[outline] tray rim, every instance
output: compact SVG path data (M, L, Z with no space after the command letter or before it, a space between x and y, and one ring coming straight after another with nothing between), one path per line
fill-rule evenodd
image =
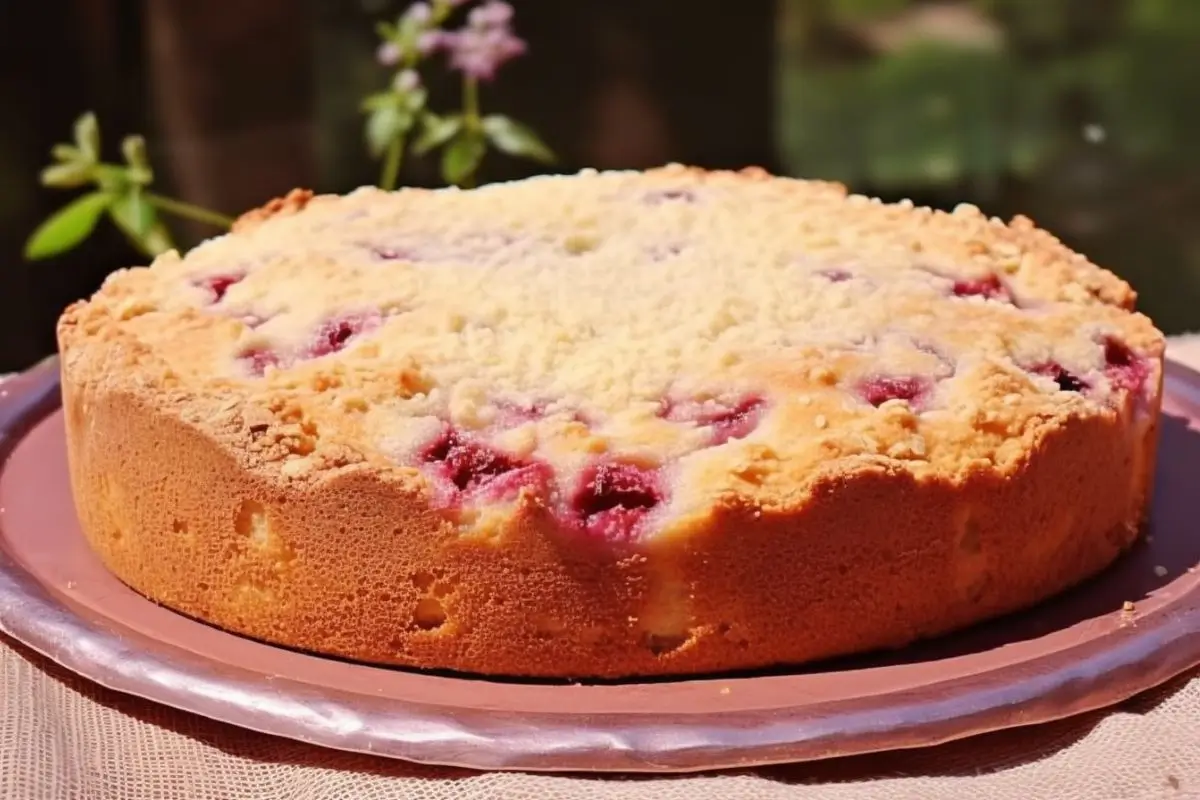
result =
M287 679L270 679L272 702L264 704L261 690L264 674L212 663L183 648L157 643L158 650L147 650L142 633L113 626L111 620L85 618L59 599L7 552L0 524L0 631L70 671L109 689L244 728L337 749L468 769L616 772L689 772L756 766L938 744L983 732L1050 721L1111 705L1161 684L1200 663L1200 589L1193 584L1181 609L1169 604L1139 620L1138 630L1100 659L1075 659L1048 672L1032 668L1039 659L1002 666L1020 679L985 691L964 689L962 676L906 690L886 709L825 708L806 702L786 709L793 716L778 720L778 708L691 713L682 710L649 723L634 713L592 716L586 729L571 712L508 712L457 714L455 708L390 699L385 708L373 707L362 692L330 692ZM58 358L52 357L0 384L0 474L27 434L59 409ZM1165 381L1187 404L1200 406L1200 373L1168 359ZM502 688L507 684L464 676L443 678ZM973 701L965 711L951 709L966 697ZM671 682L657 681L632 684L642 687ZM363 664L354 669L389 669ZM491 744L502 736L504 747Z

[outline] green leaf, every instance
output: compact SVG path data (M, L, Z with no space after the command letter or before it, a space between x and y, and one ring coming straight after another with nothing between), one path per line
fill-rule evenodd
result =
M486 142L478 132L465 130L450 141L450 143L443 152L442 163L443 178L449 184L460 185L473 175L478 168L486 151Z
M119 195L124 193L130 185L129 170L124 166L100 163L92 166L92 176L98 185L100 189L114 195Z
M419 87L414 90L402 96L402 104L414 117L421 112L425 105L428 97L428 92L424 87Z
M165 225L160 221L155 224L147 234L143 241L147 255L154 257L175 248L169 232Z
M460 114L443 117L433 113L427 113L422 116L422 132L413 145L413 152L420 157L441 146L458 134L464 122Z
M73 145L67 144L56 144L51 151L52 157L56 160L62 162L67 162L80 160L82 156L81 151Z
M547 164L555 162L555 157L553 153L530 128L507 117L500 115L489 115L482 120L482 129L489 140L500 150L510 155L527 158Z
M368 149L372 156L378 158L387 148L392 141L405 134L412 127L414 120L412 115L396 107L385 107L373 111L368 119L366 127L366 137Z
M86 163L76 162L67 162L49 166L42 170L40 177L40 181L43 186L55 188L73 188L86 184L92 176L92 167Z
M363 112L370 112L387 107L395 107L399 105L399 97L394 93L390 91L385 91L370 95L363 100L360 107Z
M68 250L83 240L92 232L101 215L113 203L113 196L105 192L92 192L75 199L46 220L35 230L26 243L24 255L30 260L46 258Z
M100 158L100 133L97 119L93 112L87 112L78 118L74 126L75 143L82 155L86 160L94 162Z
M135 190L125 197L120 198L108 209L110 218L139 252L151 258L173 248L171 237L165 226L158 218L156 209L142 196L141 192Z
M134 167L147 167L148 163L146 153L145 141L143 137L139 135L130 135L123 138L121 147L123 155L128 165Z
M145 237L150 231L156 221L156 210L145 197L139 189L134 188L124 195L116 198L108 210L110 216L117 225L134 237L139 238Z
M148 186L153 182L154 174L149 168L135 167L131 167L126 170L126 174L129 183L138 186Z
M385 21L379 21L375 27L375 31L380 38L386 40L395 40L398 36L398 31L397 27L390 23Z
M122 142L122 152L129 167L127 175L131 182L141 185L149 185L153 180L153 173L150 167L146 151L145 139L139 135L131 135L125 137Z

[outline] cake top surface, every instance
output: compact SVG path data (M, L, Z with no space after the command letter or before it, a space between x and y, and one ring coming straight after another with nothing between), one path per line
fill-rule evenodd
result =
M1158 390L1163 337L1133 306L1131 288L1021 217L1007 225L967 206L945 213L850 196L838 185L770 177L758 170L721 173L671 166L656 170L545 177L471 190L360 190L339 198L298 192L243 217L232 233L143 267L114 273L93 299L70 308L61 325L66 360L97 346L136 353L142 387L161 388L186 414L236 439L263 427L294 430L255 450L259 465L298 482L362 462L397 471L440 506L457 510L538 502L606 538L630 538L685 525L724 502L761 508L794 506L817 474L856 465L960 479L974 470L1015 468L1047 426L1071 417L1133 417Z

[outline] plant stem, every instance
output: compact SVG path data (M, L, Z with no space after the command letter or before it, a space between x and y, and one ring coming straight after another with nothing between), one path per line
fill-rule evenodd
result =
M401 136L395 138L390 142L386 151L380 182L380 188L389 191L395 189L401 164L405 141L405 137Z
M230 228L235 219L197 206L160 195L147 192L144 197L150 204L162 210L180 217L222 228Z
M477 80L469 75L464 75L463 94L465 124L472 128L478 128L480 121L480 117Z
M468 74L464 74L463 82L464 126L471 134L478 135L481 125L478 91L478 83L476 79ZM473 188L475 184L475 170L464 177L462 184L463 188Z
M122 233L130 244L135 249L142 255L151 259L155 258L158 254L152 251L152 250L143 239L129 232L122 229Z

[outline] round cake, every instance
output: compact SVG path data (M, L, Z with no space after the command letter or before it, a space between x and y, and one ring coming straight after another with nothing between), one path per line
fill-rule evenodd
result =
M903 645L1032 605L1099 572L1135 540L1151 497L1165 340L1135 306L1132 288L1021 217L1006 224L966 205L947 213L849 195L841 185L771 177L760 170L710 172L675 165L649 171L545 177L469 190L359 190L339 198L297 191L241 218L231 234L110 276L92 298L69 307L58 326L71 479L82 529L109 570L142 595L181 613L266 642L371 662L517 676L604 678L699 673L786 664Z

